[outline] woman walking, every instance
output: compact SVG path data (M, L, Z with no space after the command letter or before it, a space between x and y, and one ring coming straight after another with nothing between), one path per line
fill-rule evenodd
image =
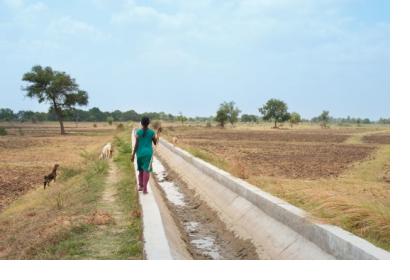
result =
M157 138L154 130L150 129L149 128L150 121L148 117L143 117L141 121L142 128L135 131L135 144L131 158L131 161L134 162L135 154L137 154L138 178L138 183L139 187L138 191L143 191L144 195L148 193L147 188L148 181L152 170L151 163L152 163L153 151L152 143L157 144Z

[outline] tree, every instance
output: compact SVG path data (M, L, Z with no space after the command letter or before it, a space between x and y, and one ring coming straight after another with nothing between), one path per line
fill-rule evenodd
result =
M128 111L127 111L123 113L122 114L121 120L124 121L136 121L136 122L140 120L138 113L134 110L130 110Z
M9 121L13 120L15 117L14 113L11 109L7 108L3 108L1 109L0 110L0 120Z
M321 127L324 128L328 127L328 124L330 120L330 116L329 111L323 111L317 118L320 123L321 123Z
M88 112L90 116L89 117L91 121L102 121L106 120L106 116L99 108L95 107L92 107Z
M283 122L287 121L290 117L290 115L287 111L287 104L284 102L280 100L276 99L271 99L267 101L267 102L263 107L259 109L260 113L263 115L263 119L267 121L273 120L275 124L275 128L277 128L277 122Z
M88 104L88 94L84 91L79 89L78 85L74 79L64 72L54 71L51 67L33 66L31 71L24 74L22 80L29 83L23 90L27 92L26 95L31 98L37 98L40 103L46 102L50 104L50 108L52 108L60 124L60 128L61 134L65 134L63 121L64 117L64 111L72 109L76 105L84 106Z
M252 115L244 114L242 115L241 116L241 122L258 122L258 117L256 115Z
M224 127L226 122L230 122L232 126L234 123L238 121L238 117L240 112L241 112L236 106L235 108L235 104L232 100L231 102L223 102L220 106L217 112L215 119L220 125L222 127Z
M379 124L390 124L390 118L380 118L378 121Z
M179 112L179 114L176 119L176 120L181 122L181 124L185 124L183 123L186 122L188 120L187 117L183 116L182 112Z
M294 112L290 114L289 123L290 121L291 127L294 127L292 126L301 122L301 118L300 114L299 114L295 112Z

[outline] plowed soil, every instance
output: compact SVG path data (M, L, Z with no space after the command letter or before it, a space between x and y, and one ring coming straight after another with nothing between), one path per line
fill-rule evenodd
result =
M363 141L366 143L379 144L390 144L390 135L388 134L373 134L371 135L367 135L363 137Z
M374 149L375 145L359 144L344 144L342 143L352 135L345 130L311 130L295 131L285 130L263 131L207 129L200 130L182 131L173 134L178 135L180 144L198 148L211 154L216 155L232 165L238 162L246 166L247 174L252 175L271 176L287 178L315 179L319 178L337 176L349 167L352 163L366 159Z

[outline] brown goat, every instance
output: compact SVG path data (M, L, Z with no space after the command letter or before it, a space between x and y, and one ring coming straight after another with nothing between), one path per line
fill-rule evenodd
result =
M46 176L44 176L44 190L46 187L46 185L49 186L49 184L52 180L56 181L57 174L57 170L59 166L59 164L55 164L51 173Z

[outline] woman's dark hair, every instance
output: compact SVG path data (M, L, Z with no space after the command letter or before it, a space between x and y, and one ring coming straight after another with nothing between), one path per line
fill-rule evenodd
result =
M141 120L141 124L143 127L143 137L145 137L147 129L150 123L150 119L148 117L144 116L144 118L143 116Z

